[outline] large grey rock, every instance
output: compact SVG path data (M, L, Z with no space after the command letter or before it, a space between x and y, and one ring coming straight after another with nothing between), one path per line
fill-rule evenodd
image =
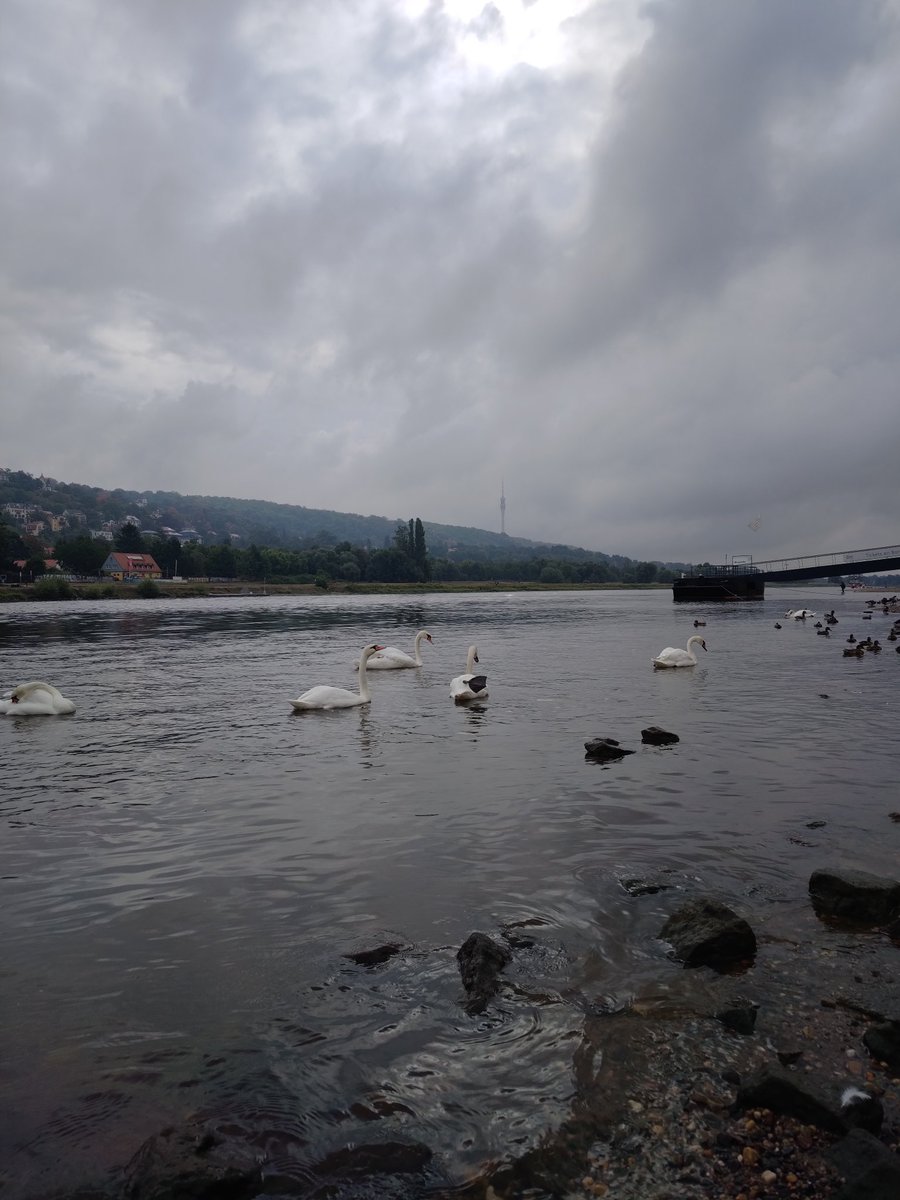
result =
M831 917L860 924L877 925L888 923L900 914L900 881L885 878L854 870L815 870L809 879L809 891L815 911L820 917Z
M749 924L725 905L711 898L699 898L687 902L668 918L660 932L659 937L671 944L675 956L689 967L709 966L722 972L754 958L757 946L755 934Z

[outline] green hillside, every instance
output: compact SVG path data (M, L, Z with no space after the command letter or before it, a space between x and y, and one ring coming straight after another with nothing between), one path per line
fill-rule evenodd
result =
M107 489L37 477L8 468L0 470L0 510L9 505L30 507L36 519L42 512L61 519L65 532L118 527L129 517L136 518L140 528L147 530L195 531L205 543L229 540L239 545L257 544L290 548L314 542L321 544L346 541L376 549L390 544L400 517L355 514L266 501L212 496L182 495L174 492ZM544 547L539 543L486 530L424 521L430 551L436 555L462 547L500 552L503 556L531 555ZM15 526L25 523L16 515L3 514ZM592 553L568 547L553 548L581 554Z
M108 489L57 480L3 467L0 471L0 519L23 535L30 534L34 546L96 535L114 536L126 522L133 522L154 543L174 538L208 547L228 545L238 552L260 546L288 552L350 544L374 553L394 546L397 526L410 518L355 514L266 501L223 497L183 495L173 492ZM603 578L656 578L656 571L635 572L636 567L650 567L627 558L562 544L547 544L482 529L423 521L428 553L437 565L444 561L459 565L502 565L539 559L544 562L592 564ZM663 567L680 568L680 564L656 564Z

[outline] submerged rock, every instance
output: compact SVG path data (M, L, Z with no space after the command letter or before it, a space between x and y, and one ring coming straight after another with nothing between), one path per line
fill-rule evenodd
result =
M192 1123L182 1128L168 1127L146 1141L125 1168L125 1196L132 1200L250 1200L258 1194L262 1186L260 1168L248 1149L229 1143L209 1130Z
M621 887L632 896L640 896L658 893L665 890L670 890L672 885L653 880L638 878L627 878L618 880Z
M402 947L400 943L388 943L366 951L345 954L343 957L359 965L371 967L384 963L400 951Z
M346 1146L330 1154L314 1166L315 1174L341 1179L356 1178L375 1175L411 1173L421 1171L431 1160L432 1152L426 1145L416 1142L401 1142L390 1141Z
M751 1003L737 1004L733 1005L716 1013L716 1019L727 1028L737 1033L745 1035L752 1034L755 1026L758 1009L758 1004Z
M757 946L755 934L749 924L725 905L711 898L699 898L687 902L667 919L659 934L661 939L671 944L674 955L688 967L709 966L717 970L727 970L755 957Z

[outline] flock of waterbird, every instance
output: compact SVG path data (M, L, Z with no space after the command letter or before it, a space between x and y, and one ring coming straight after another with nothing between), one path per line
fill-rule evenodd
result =
M859 639L852 633L847 637L842 656L861 658L868 652L879 653L883 648L879 640L869 636ZM884 616L898 612L898 599L895 595L891 597L884 597L879 601L872 599L866 601L866 610L861 615L861 620L871 620L875 610L879 605ZM832 626L839 624L833 609L824 615L824 621L816 621L814 626L818 635L828 638L831 634ZM803 622L818 615L811 609L790 609L784 614L785 618ZM893 623L886 639L892 642L900 640L900 616ZM782 625L777 621L774 628L781 629ZM900 655L900 645L895 650Z
M423 641L434 642L431 633L421 629L416 635L412 655L396 647L371 643L363 648L357 661L358 687L357 691L332 685L316 685L289 702L295 712L321 711L357 707L371 702L368 671L416 669L424 665L421 651ZM0 715L26 716L72 714L76 705L51 684L41 681L32 681L16 686L0 700ZM486 675L474 673L479 660L477 646L471 645L468 650L465 672L451 679L449 693L454 702L462 704L488 697ZM704 636L695 634L689 637L685 648L665 647L651 661L654 669L673 669L694 667L698 661L694 647L708 650ZM880 642L869 637L859 640L851 632L843 652L845 657L862 657L868 652L881 652ZM896 595L879 601L869 600L861 619L869 620L879 603L884 614L900 611ZM833 609L814 625L820 636L828 637L838 621ZM817 616L814 610L802 608L787 610L784 618L803 622ZM900 640L900 617L894 621L887 638L890 642ZM705 626L706 622L696 619L694 627ZM782 629L780 622L775 622L775 629Z

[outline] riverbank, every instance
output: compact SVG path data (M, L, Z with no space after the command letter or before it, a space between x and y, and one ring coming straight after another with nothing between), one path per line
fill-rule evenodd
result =
M0 604L40 600L85 600L217 597L260 598L289 595L409 595L506 592L668 590L672 584L590 583L554 584L502 580L486 581L411 583L358 583L335 581L323 588L313 583L296 583L246 582L196 579L180 581L162 580L143 581L139 583L99 582L71 582L48 576L34 584L0 586Z
M464 1194L482 1200L518 1197L604 1197L615 1200L894 1200L900 1195L900 1017L895 986L900 930L897 908L900 883L864 874L822 872L811 876L809 901L828 937L804 938L793 906L747 915L763 922L753 959L693 970L617 1005L604 996L583 998L586 1012L580 1047L574 1058L575 1095L570 1118L531 1152L492 1173ZM705 913L696 920L696 947L721 947L726 936ZM900 813L886 814L886 831L900 826Z
M251 1200L261 1192L322 1200L328 1196L430 1196L440 1200L581 1200L895 1200L900 1191L900 1029L894 983L900 934L895 917L888 926L833 925L834 944L792 933L798 913L791 907L749 914L760 926L752 958L721 963L718 970L684 968L617 1004L610 995L570 995L584 1015L573 1056L571 1115L531 1150L447 1190L432 1174L433 1150L422 1142L400 1138L353 1143L310 1166L311 1183L301 1186L289 1161L260 1164L227 1117L188 1121L151 1138L122 1171L133 1200L154 1200L191 1194ZM496 955L471 969L482 972L488 1013L518 953L527 955L540 943L539 927L480 938ZM895 905L900 884L853 874L843 878L824 872L836 887L832 901L847 903L846 887ZM632 903L653 903L670 883L628 881ZM402 949L384 945L354 960L375 972ZM706 912L697 922L695 945L721 945L722 931L710 933ZM84 1193L84 1200L109 1200L102 1190Z

